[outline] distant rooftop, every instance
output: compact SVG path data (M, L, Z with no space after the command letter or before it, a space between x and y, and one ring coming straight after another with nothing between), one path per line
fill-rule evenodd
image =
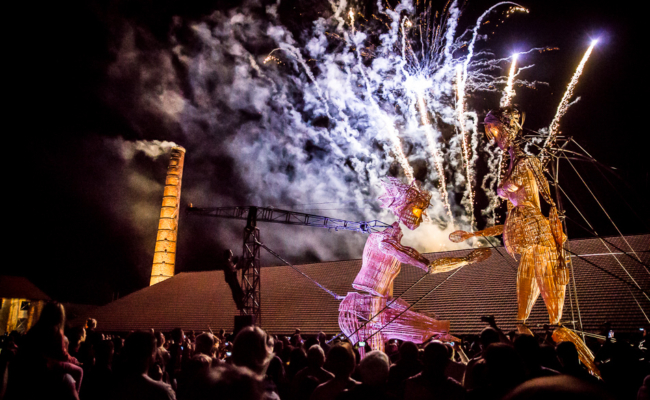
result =
M607 320L617 332L631 332L650 324L643 312L650 315L650 273L646 267L650 262L650 235L631 236L596 239L578 239L570 241L570 250L581 257L573 256L574 275L568 287L562 323L580 330L581 322L585 331L595 332ZM492 249L492 256L486 261L456 271L428 276L414 288L404 293L423 273L420 269L405 264L395 282L394 295L399 295L411 305L419 300L413 309L451 322L451 333L459 335L479 332L486 325L480 321L480 316L492 314L504 330L515 329L516 308L516 280L517 262L500 247ZM165 331L180 327L186 330L233 329L233 316L238 314L222 271L181 273L167 280L133 293L109 304L92 310L92 315L80 315L73 323L82 323L88 316L98 319L98 329L108 331L126 331L152 328ZM322 330L330 334L338 333L338 301L287 266L261 269L261 291L262 327L271 333L288 334L299 328L305 333L316 333ZM296 266L302 271L329 289L341 295L354 290L351 285L361 266L361 260L349 260ZM534 329L549 321L541 295L528 321ZM428 259L466 255L469 250L425 254ZM439 285L437 289L425 297L426 293ZM636 254L631 254L630 245Z
M50 297L43 292L25 277L11 276L0 276L0 298L16 298L34 300L50 300Z

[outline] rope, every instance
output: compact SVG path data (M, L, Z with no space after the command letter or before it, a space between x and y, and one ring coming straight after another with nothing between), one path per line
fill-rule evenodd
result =
M604 241L612 247L620 251L620 253L608 253L613 254L625 255L630 259L644 267L646 271L650 273L650 265L640 262L622 249L611 242L603 238L600 238L596 232L583 225L579 222L570 217L565 215L565 218L569 219L571 222L579 227L596 238L600 239Z
M334 297L335 299L340 300L344 298L343 296L340 296L325 287L294 266L284 259L279 255L262 243L255 239L256 244L262 247L285 264L293 269L315 284L326 292Z
M573 297L575 297L576 306L581 330L585 330L584 329L581 317L581 312L579 306L579 301L573 263L569 257L569 261L571 272L573 291L569 287L569 295L571 310L573 327L575 330L575 317L573 303ZM556 202L560 215L564 215L563 205L561 200L559 191L557 191L559 178L559 158L556 158L555 175L553 181L555 188ZM564 218L562 221L565 234L568 236L568 230L566 222ZM570 250L570 245L568 241L564 247L568 250ZM582 340L585 341L584 333L583 335Z
M342 334L348 338L355 334L373 320L377 316L379 315L393 304L412 288L414 287L430 274L426 273L421 277L408 288L398 296L390 301L387 305L374 315L367 321L348 336L341 332L328 341L327 344L331 343L335 339Z
M590 193L615 228L621 237L629 247L633 254L636 256L639 261L641 261L631 245L627 241L619 229L600 202L575 167L568 158L564 157L569 163L578 176Z
M615 274L600 266L592 262L578 254L573 252L569 250L565 250L575 256L579 258L583 261L609 275L625 284L630 287L637 289L641 292L650 300L647 292L637 285L635 286L629 282Z
M366 340L371 338L375 335L383 330L387 326L398 318L403 314L422 300L438 288L462 269L465 266L461 266L443 281L424 295L419 299L404 310L387 323L381 328L368 337Z
M639 290L641 290L650 301L650 298L646 292L642 290L640 286L625 267L623 265L620 261L607 245L603 239L599 238L601 242L605 247L609 253L613 256L619 265L626 273L632 280ZM593 227L585 217L579 209L562 188L558 185L557 185L581 216L585 221L589 227L593 230ZM584 259L583 256L579 258ZM575 253L570 252L574 255Z

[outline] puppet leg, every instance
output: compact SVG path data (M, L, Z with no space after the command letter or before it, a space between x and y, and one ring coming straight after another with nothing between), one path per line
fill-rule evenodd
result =
M546 306L551 324L559 324L562 316L563 308L565 297L566 285L560 284L556 271L557 261L558 255L555 248L544 246L534 246L532 249L534 254L535 264L536 279Z
M591 374L601 379L602 379L599 371L594 362L594 355L576 333L564 327L559 327L554 331L552 336L554 341L558 343L565 341L573 342L576 347L580 360L588 369Z
M517 287L518 311L517 320L524 322L526 321L530 314L533 306L540 295L540 289L535 279L535 260L533 248L528 248L523 254L518 268L517 279Z
M417 312L406 309L410 306L404 300L400 299L393 301L393 299L387 300L389 306L385 311L386 316L385 318L386 324L382 329L382 333L387 340L393 339L397 339L405 341L411 341L417 344L420 344L433 337L443 340L454 340L449 334L450 325L449 321L438 320Z

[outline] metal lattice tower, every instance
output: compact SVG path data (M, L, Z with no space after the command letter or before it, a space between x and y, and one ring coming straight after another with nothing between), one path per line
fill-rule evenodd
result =
M257 212L252 206L247 219L247 224L244 233L241 286L244 292L244 306L240 313L242 315L251 315L254 319L254 323L261 324L261 293L260 270L260 231L256 226L257 220L256 216Z

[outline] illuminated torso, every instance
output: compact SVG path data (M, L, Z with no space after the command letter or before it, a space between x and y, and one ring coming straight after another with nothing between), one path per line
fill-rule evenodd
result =
M508 202L508 213L504 229L504 241L509 254L521 254L528 248L537 245L556 248L548 221L540 211L539 188L533 172L533 163L540 163L536 157L523 157L518 159L509 177L500 186L507 189L510 184L516 185L517 189L512 191L504 191Z
M388 240L396 240L398 244L401 241L402 233L399 227L395 228L389 228L384 231L371 234L368 239L364 248L362 267L352 285L355 289L367 292L373 295L383 297L392 295L392 288L395 277L399 274L401 267L401 262L395 257L385 252L380 248L383 241Z

